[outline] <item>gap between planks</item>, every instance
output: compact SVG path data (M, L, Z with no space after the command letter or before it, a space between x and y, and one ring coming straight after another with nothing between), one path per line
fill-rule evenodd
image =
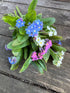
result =
M34 86L38 87L42 89L47 90L50 92L55 93L61 93L59 92L58 92L50 88L46 87L45 86L34 83L30 82L32 81L27 80L23 80L20 78L6 72L0 70L0 74L4 75L10 78L12 78L24 83Z
M40 1L38 0L38 2L37 6L43 7L56 9L65 10L70 10L69 8L70 8L69 4L70 4L69 2L64 2L57 0L46 0ZM14 3L21 4L25 5L23 4L28 5L29 5L32 0L29 0L25 1L21 0L20 2L17 0L18 1L12 0L14 1L8 0L4 0L4 2L9 2ZM66 8L65 6L66 4Z

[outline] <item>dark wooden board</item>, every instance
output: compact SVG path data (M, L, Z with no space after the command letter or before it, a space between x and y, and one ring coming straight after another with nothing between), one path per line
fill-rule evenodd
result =
M42 89L42 88L30 85L31 84L27 84L19 80L15 79L11 77L0 74L0 93L47 93L45 92L49 93L53 93L51 91Z
M48 8L46 7L52 8L61 9L65 10L63 9L67 10L70 10L70 2L67 1L70 1L70 0L38 0L38 4L36 5L44 7ZM31 4L29 3L33 0L3 0L6 2L7 1L8 2L12 2L24 4ZM62 1L66 1L67 2L62 2Z
M64 25L69 26L70 26L70 12L65 10L60 10L47 8L41 7L37 7L36 9L37 13L42 13L43 15L43 17L55 17L56 19L56 24ZM5 14L5 13L9 13L13 12L16 6L18 6L23 14L25 14L27 12L28 6L29 5L25 5L13 3L12 3L5 2L1 4L0 7L0 13Z
M11 38L3 36L0 36L0 41L1 39L0 44L0 51L1 49L0 54L0 72L2 72L6 74L9 74L10 77L11 75L15 78L16 77L20 79L25 82L30 82L28 83L38 85L47 89L51 89L56 91L56 93L58 92L63 93L68 93L70 90L70 54L68 53L67 52L63 61L63 65L59 68L56 67L52 65L53 64L49 61L47 65L48 71L44 73L46 74L42 75L40 75L31 65L24 73L20 74L18 73L19 69L18 70L16 71L10 71L10 63L9 65L7 57L10 56L11 56L11 52L10 51L6 51L4 48L5 44L9 42L11 39ZM18 67L20 68L22 66Z

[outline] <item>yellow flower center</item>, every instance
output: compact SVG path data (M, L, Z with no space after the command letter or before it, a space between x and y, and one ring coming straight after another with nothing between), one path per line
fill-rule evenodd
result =
M42 44L42 42L39 43Z

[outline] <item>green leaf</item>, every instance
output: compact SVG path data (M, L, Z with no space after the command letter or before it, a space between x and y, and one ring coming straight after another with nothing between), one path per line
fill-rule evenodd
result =
M12 35L13 39L13 40L17 38L17 31L15 29Z
M46 64L50 56L50 51L49 49L45 55L43 55L43 59L45 60Z
M22 58L23 54L23 50L21 49L20 48L19 54L20 55L16 57L17 61L17 63L12 65L10 69L12 70L16 70L19 66L19 64ZM15 51L17 51L16 49Z
M23 16L22 13L21 13L19 8L17 7L16 6L17 11L21 18Z
M28 56L28 48L26 46L24 49L24 59L26 60Z
M62 36L52 36L50 37L49 38L49 39L54 40L62 40L63 39Z
M28 12L33 11L31 10L35 10L38 0L32 0L31 4L29 5Z
M42 17L42 13L40 13L37 15L37 19L41 19Z
M13 55L15 56L19 56L19 55L21 51L21 49L16 49L18 50L13 49L12 52Z
M50 54L54 60L57 60L58 59L58 55L51 49L48 50L50 50Z
M7 48L12 49L19 49L27 46L31 44L30 43L28 40L26 41L20 45L14 46L12 46L13 41L10 42L7 46Z
M45 71L47 71L47 68L45 62L42 60L43 61L39 60L38 61L38 62Z
M43 24L44 28L46 28L48 24L49 27L50 26L54 24L55 22L55 18L51 17L47 17L49 18L42 18L41 21L43 21L44 26Z
M29 35L23 35L25 36L19 35L18 35L17 39L14 40L12 44L12 46L15 46L20 45L26 41L27 41L29 37L27 36Z
M15 30L17 28L13 27L9 27L9 30Z
M19 27L19 32L21 35L25 35L26 31L25 32L25 27L21 27L20 29Z
M35 46L37 45L33 42L31 42L32 49L35 51L38 50L38 46Z
M26 60L21 69L19 73L21 73L25 71L28 67L32 61L31 58L31 54L27 60Z
M7 16L3 16L2 20L5 20L3 21L7 23L13 27L16 25L16 20L19 18L12 16L5 15Z
M27 23L30 22L34 22L32 21L36 20L36 11L34 9L33 11L29 11L26 15L24 21L26 21Z
M37 63L39 62L35 62L36 65L40 73L43 74L44 73L43 69L40 64Z
M42 39L45 38L43 39L49 38L51 40L62 40L63 39L62 36L50 36L46 34L48 33L44 32L44 34L42 31L42 35L40 35L41 33L40 31L39 35Z
M53 43L52 47L54 50L62 52L60 51L64 51L65 53L66 49L64 47L58 46L54 44Z
M15 9L14 12L14 13L16 17L20 18L17 13Z

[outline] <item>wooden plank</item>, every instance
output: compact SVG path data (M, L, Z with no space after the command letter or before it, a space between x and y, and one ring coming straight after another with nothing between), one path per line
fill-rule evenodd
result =
M70 10L70 1L69 3L70 0L38 0L38 6L46 7L53 8L61 9ZM29 3L33 0L19 0L21 1L17 0L3 0L9 2L14 2L24 4L31 4ZM62 1L66 1L67 2L62 2Z
M70 26L70 12L68 11L62 10L52 9L40 7L37 7L36 9L37 13L42 13L43 15L43 17L55 17L56 19L56 24L65 25ZM0 7L0 13L5 14L5 13L9 13L13 12L16 6L18 6L23 14L25 14L27 12L28 6L29 5L24 5L13 3L12 3L5 2L1 4Z
M7 76L0 74L0 93L47 93L45 92L49 93L53 93L47 90L42 89L38 87L30 85L31 84L27 84L16 79L11 78Z
M0 36L0 71L5 71L3 72L10 74L8 75L12 75L16 77L21 78L22 81L27 81L31 83L32 84L40 85L40 86L50 89L57 91L56 93L58 92L63 93L69 93L70 89L70 53L66 53L65 57L63 61L63 65L59 68L56 68L55 65L54 67L50 61L49 61L47 65L48 71L44 73L46 74L42 75L41 75L36 71L35 70L31 65L24 73L20 74L18 73L19 69L18 70L16 71L12 71L8 70L10 69L10 66L7 59L8 56L12 56L11 55L10 51L5 51L4 47L5 43L7 43L12 39L8 38L10 37ZM20 68L22 66L18 67Z

